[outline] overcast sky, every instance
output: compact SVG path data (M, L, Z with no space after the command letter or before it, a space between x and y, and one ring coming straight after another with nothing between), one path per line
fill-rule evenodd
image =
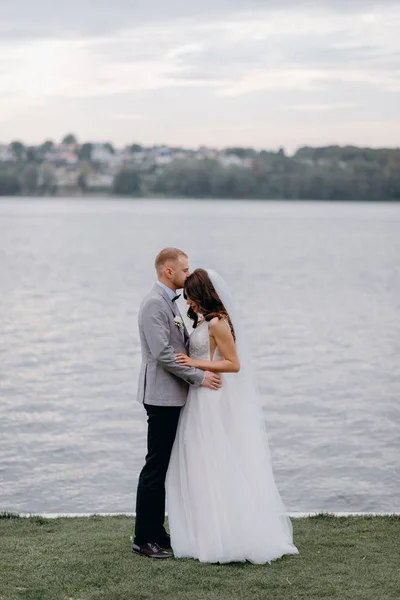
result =
M290 152L302 145L353 144L371 146L400 146L400 0L313 0L147 0L0 0L0 143L17 139L34 144L49 138L59 141L66 132L74 132L80 140L110 140L118 145L137 141L145 144L162 143L195 147L202 144L219 147L235 145L274 149L283 146Z

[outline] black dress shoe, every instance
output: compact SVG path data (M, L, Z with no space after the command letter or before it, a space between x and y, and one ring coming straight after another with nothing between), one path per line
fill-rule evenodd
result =
M164 559L173 558L173 554L172 550L167 550L159 546L159 544L155 543L138 544L132 543L132 550L134 553L145 557L157 559Z
M162 538L160 538L157 542L157 543L161 548L170 550L171 548L171 539L169 535L167 534Z

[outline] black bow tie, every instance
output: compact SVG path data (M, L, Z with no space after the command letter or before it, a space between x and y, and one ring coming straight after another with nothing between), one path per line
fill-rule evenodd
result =
M172 297L172 302L174 302L180 298L181 296L181 294L176 295L173 299Z

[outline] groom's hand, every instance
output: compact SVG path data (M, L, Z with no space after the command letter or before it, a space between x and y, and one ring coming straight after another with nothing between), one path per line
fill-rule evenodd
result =
M221 388L222 384L222 380L220 375L209 371L205 371L205 378L202 384L201 385L202 387L206 387L213 390L217 390Z

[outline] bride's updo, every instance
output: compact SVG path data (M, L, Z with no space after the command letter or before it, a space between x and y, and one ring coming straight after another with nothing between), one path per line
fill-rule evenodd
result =
M216 317L219 319L227 319L235 340L234 329L229 316L211 281L206 270L199 268L194 271L186 280L183 294L186 300L188 297L197 305L199 313L201 313L206 321L209 321ZM198 314L190 306L186 315L193 321L193 327L196 328L198 323Z

